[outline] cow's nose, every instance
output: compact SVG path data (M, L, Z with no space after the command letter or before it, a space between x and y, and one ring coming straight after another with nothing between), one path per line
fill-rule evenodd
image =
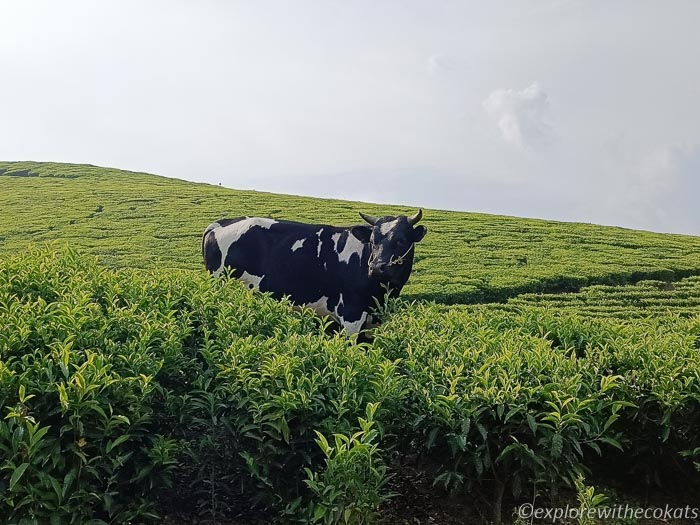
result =
M388 264L384 263L377 263L373 265L372 272L373 273L377 275L381 275L384 274L387 269Z

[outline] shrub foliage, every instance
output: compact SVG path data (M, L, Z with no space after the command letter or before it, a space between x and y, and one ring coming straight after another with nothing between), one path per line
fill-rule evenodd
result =
M260 505L290 522L367 523L376 520L378 509L389 497L390 457L416 454L439 488L478 494L497 521L505 501L552 493L599 469L600 459L625 469L633 468L651 482L672 474L691 474L700 449L700 317L668 315L662 319L598 319L527 305L506 310L488 306L448 310L436 304L390 303L372 346L332 332L310 313L293 311L289 304L250 292L233 280L213 280L203 273L180 270L112 270L68 248L52 246L5 258L0 264L0 514L10 523L117 523L157 521L163 493L186 486L186 496L204 519L226 516L234 504Z

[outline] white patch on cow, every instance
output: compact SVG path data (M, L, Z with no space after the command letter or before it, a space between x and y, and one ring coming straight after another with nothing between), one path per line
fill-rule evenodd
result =
M362 312L360 319L352 322L346 321L344 319L339 313L339 308L344 305L343 294L341 293L339 297L338 303L334 309L333 316L340 325L346 330L348 334L354 334L359 332L366 318L367 314L366 312Z
M260 288L260 284L262 280L265 276L257 276L244 271L239 279L241 281L246 284L249 289L253 289L259 292Z
M207 227L204 232L204 234L208 233L209 231L219 227L221 226L219 222L214 222L207 226Z
M268 229L279 221L267 218L254 218L244 219L226 226L218 227L213 230L221 253L221 262L220 267L212 273L218 277L224 269L225 262L231 245L238 241L241 237L251 229L257 227Z
M336 233L332 235L331 238L334 244L334 249L337 253L338 249L338 244L339 240L341 237L341 233Z
M322 246L321 235L323 231L323 228L321 228L317 233L318 238L318 242L317 257L321 258L320 257Z
M338 255L338 260L349 265L352 255L358 255L358 258L361 260L364 247L363 243L353 235L349 231L342 252L338 252L337 247L337 241L335 248Z
M339 314L340 307L344 305L342 292L339 297L338 303L332 310L329 310L328 297L324 296L312 303L306 303L303 307L309 308L315 311L317 315L324 317L329 316L341 325L345 329L348 334L354 334L359 332L367 318L367 313L363 312L359 320L351 322L349 321L345 321Z
M316 314L322 317L327 316L333 316L333 312L328 309L328 297L324 296L312 303L308 303L303 306L315 310Z
M394 227L398 225L398 220L394 220L396 221L393 221L381 224L380 229L380 230L383 235L387 235Z
M293 252L302 247L306 239L299 239L292 245L291 250Z
M341 317L339 317L339 322L347 332L349 335L354 334L360 332L365 321L367 316L367 312L362 312L360 319L356 321L352 322L346 321Z

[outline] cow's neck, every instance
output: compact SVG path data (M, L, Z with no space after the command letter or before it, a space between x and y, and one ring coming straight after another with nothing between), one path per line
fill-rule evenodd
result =
M384 304L385 295L388 289L389 297L394 298L398 298L401 291L408 279L412 270L413 260L413 254L411 253L405 258L400 271L393 279L377 281L377 285L379 292L377 298L380 302L380 304Z

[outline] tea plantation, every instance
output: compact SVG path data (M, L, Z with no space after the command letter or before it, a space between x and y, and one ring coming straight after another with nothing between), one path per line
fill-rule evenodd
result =
M601 503L591 486L626 483L631 492L684 483L682 506L696 504L700 475L700 256L700 239L593 226L426 210L428 232L405 300L388 303L372 345L327 331L321 319L245 289L236 282L211 279L201 268L198 236L205 225L218 217L252 214L337 223L352 223L358 208L377 215L409 209L238 191L89 166L2 162L0 180L0 523L157 523L166 515L186 513L188 523L231 523L240 514L286 523L394 523L390 510L410 502L404 489L426 479L434 497L468 502L482 521L510 521L514 505L535 499L544 507L568 490L577 506Z
M199 247L202 232L211 221L224 217L255 215L338 225L359 223L358 210L375 215L416 212L410 208L232 190L214 186L91 166L43 163L0 163L0 256L36 242L60 239L114 267L143 268L167 267L199 270L203 267ZM700 273L700 237L658 234L617 228L427 209L422 223L430 230L417 251L417 263L405 294L407 298L433 300L443 303L467 303L503 300L525 292L577 291L580 287L595 284L617 285L647 279L673 280Z
M647 317L651 315L662 317L669 314L687 316L697 315L700 311L700 277L694 276L674 282L666 281L642 281L634 285L618 286L597 285L583 288L577 293L545 294L525 294L509 299L509 305L524 305L543 306L587 316L614 317L621 319Z

